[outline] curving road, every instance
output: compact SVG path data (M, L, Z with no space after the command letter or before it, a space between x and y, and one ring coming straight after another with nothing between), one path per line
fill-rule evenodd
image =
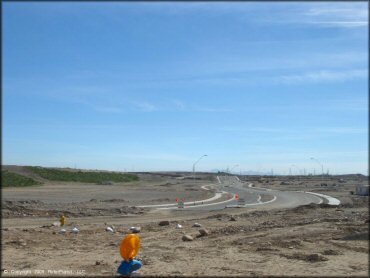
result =
M252 187L252 183L247 185L239 180L236 176L217 176L218 184L203 186L203 189L208 190L214 190L216 193L214 197L209 199L195 202L189 202L184 204L184 208L178 208L177 204L155 205L145 207L151 207L163 210L164 209L171 209L202 210L219 210L227 208L243 208L250 207L271 208L289 208L312 203L319 204L325 202L327 203L329 198L333 199L335 204L339 203L339 200L326 195L311 193L300 191L283 191ZM230 196L227 200L219 201L218 200L223 194L227 194ZM239 202L235 197L237 194L239 198ZM244 198L244 204L240 202Z

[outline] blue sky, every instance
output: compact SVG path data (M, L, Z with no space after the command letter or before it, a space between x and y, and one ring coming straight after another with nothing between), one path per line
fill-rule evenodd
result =
M3 119L2 164L33 165L133 171L174 170L191 170L194 162L204 154L208 154L195 166L198 171L232 168L236 171L273 171L278 174L291 173L321 171L321 165L309 157L314 157L332 173L368 173L368 4L364 2L296 2L245 2L221 3L217 2L173 3L94 2L86 3L14 3L4 2L3 7Z

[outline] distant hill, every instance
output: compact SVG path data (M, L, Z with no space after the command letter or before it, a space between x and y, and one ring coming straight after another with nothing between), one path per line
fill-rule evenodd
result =
M6 186L20 186L17 184L22 184L21 180L29 179L29 184L31 184L31 180L38 184L49 181L80 182L85 183L108 184L115 182L122 183L130 182L139 180L138 176L134 174L121 173L117 172L103 171L92 170L94 171L63 168L53 168L30 166L3 165L2 168L2 172L7 178L3 180L8 182L10 175L12 182Z
M22 187L40 185L41 183L31 178L16 173L10 172L6 170L2 170L1 175L1 186L2 188L7 187Z

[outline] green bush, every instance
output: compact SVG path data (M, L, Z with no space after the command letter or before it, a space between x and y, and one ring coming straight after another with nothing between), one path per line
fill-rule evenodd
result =
M2 187L21 187L32 186L42 184L32 179L19 174L14 173L6 171L2 171L1 184Z
M135 175L131 174L127 174L110 172L83 172L81 171L75 172L63 170L46 168L36 167L27 167L41 177L49 180L56 181L68 181L77 182L96 183L100 184L104 183L108 181L115 182L125 182L138 181L139 177Z

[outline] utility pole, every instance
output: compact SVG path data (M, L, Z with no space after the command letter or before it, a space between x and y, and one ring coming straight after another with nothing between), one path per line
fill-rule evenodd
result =
M323 174L324 176L323 165L324 164L320 163L320 161L319 160L313 157L310 158L310 159L315 161L320 165L321 165L321 171L322 169L321 174L322 184L324 180Z
M193 164L193 178L195 181L195 166L203 157L208 156L206 154L202 156Z

